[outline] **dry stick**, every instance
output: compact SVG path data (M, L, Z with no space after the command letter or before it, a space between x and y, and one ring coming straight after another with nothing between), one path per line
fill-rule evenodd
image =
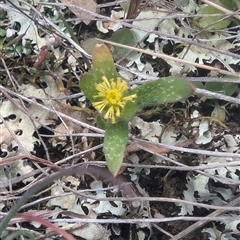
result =
M219 82L223 83L225 82L230 83L234 83L238 84L240 83L240 79L232 78L228 78L210 77L183 77L187 80L191 82ZM141 74L141 75L137 72L129 71L132 72L132 73L137 75L140 77L145 79L137 80L131 80L130 85L131 86L136 85L140 85L146 82L159 79L159 77L148 75L150 74ZM212 93L214 93L213 91Z
M2 91L5 96L7 93L16 97L17 97L34 105L42 108L51 112L55 113L55 111L54 110L39 103L20 94L14 92L2 86L0 86L0 91ZM96 132L100 133L104 133L105 131L96 127L90 125L80 121L67 115L60 112L58 112L59 116L60 116L77 124L81 126L89 129ZM14 99L8 99L11 100L14 105L16 105L16 103ZM25 110L23 109L19 108L22 110ZM18 108L20 107L18 106L17 106Z
M86 217L84 218L68 218L70 219L62 218L52 219L51 222L67 223L66 222L66 221L70 223L95 223L104 224L108 223L117 224L126 224L147 223L161 223L181 221L187 221L191 222L196 221L201 221L204 219L209 222L209 221L230 222L238 220L239 222L239 218L238 216L232 217L220 216L214 217L188 217L183 216L179 217L169 217L149 218L133 218L125 219L127 218L122 218L116 219L118 218L112 219L99 219ZM12 220L10 224L15 223L22 222L21 219L20 219L16 217L13 222Z
M106 198L105 200L100 200L96 195L90 194L92 195L88 194L92 192L102 191L113 190L113 191L117 190L117 188L116 186L103 188L93 189L75 190L72 189L72 188L64 186L62 186L66 192L58 195L50 196L39 198L37 200L29 201L29 203L23 205L20 209L32 207L32 206L45 202L49 200L63 197L76 194L75 195L82 199L92 199L98 201L109 201L107 197ZM42 195L43 193L47 191L47 189L46 189L34 195L35 198ZM118 201L118 197L116 197L114 201ZM51 188L54 186L56 185L52 185ZM214 210L216 210L215 208ZM12 220L11 221L12 223Z
M140 44L144 42L143 41L147 39L153 30L159 26L164 20L163 18L161 19L160 19L156 25L147 32L146 33L142 38L142 39L137 42L133 47L137 47L139 46L140 48ZM132 51L128 51L126 55L120 59L115 63L117 67L119 64L120 63L132 53ZM125 20L129 19L128 18L127 16ZM167 14L170 15L171 15L171 13ZM176 8L172 9L172 12L174 9ZM129 8L130 10L130 5ZM136 20L135 18L134 20Z
M180 171L192 171L201 170L218 169L224 167L238 166L240 165L240 161L231 161L233 162L216 163L212 163L207 165L193 166L178 166L158 165L150 165L142 164L140 165L138 164L122 163L122 166L126 167L137 168L158 169L166 169ZM25 179L37 174L41 172L43 172L38 169L29 173L21 175L22 176L15 177L11 180L13 184L20 182ZM26 155L19 155L21 156L16 156L10 157L0 162L0 166L6 165L11 163L22 158L26 158ZM95 161L90 162L98 166L106 166L106 162ZM8 181L3 181L1 182L0 183L0 189L3 188L7 187L9 183ZM46 166L53 167L52 165L48 164L48 166L45 161L43 164L47 165ZM60 160L61 162L66 161L65 157L64 159ZM27 158L33 160L32 158L28 156ZM80 154L84 155L84 152ZM73 155L69 157L73 158ZM56 162L57 165L60 162ZM16 190L15 193L19 193Z
M229 72L228 74L230 75Z
M158 153L156 148L154 149L152 148L154 145L151 146L151 143L148 143L144 144L144 141L142 145L141 142L135 144L141 149L153 154L160 157L161 158L167 161L171 162L175 164L183 167L187 167L186 165L179 162L178 162L166 157L160 153ZM225 184L228 184L239 185L239 181L234 180L213 175L207 172L206 172L199 170L194 170L198 173L215 180L215 181L219 181Z
M26 108L24 105L23 101L20 99L21 104L19 104L15 101L13 102L11 97L10 97L8 93L5 92L5 97L9 99L15 106L28 116L33 125L35 129L35 130L39 137L39 139L46 153L47 159L50 160L50 158L47 147L39 133L34 121L35 120L31 117ZM16 81L12 75L11 76L6 65L4 59L1 58L3 64L6 72L8 73L8 76L15 89L16 90L15 84L16 85L18 85L17 81ZM21 145L20 145L18 146L23 146ZM24 151L26 151L25 148ZM40 167L38 166L37 166L38 168Z
M170 237L172 237L174 236L162 228L160 227L155 223L153 223L152 226L154 227L159 231Z
M2 233L7 226L9 222L16 214L21 207L23 205L27 202L29 198L46 186L50 183L64 176L67 176L77 174L85 174L92 175L103 180L110 181L113 185L117 185L122 193L122 195L126 196L130 198L134 196L139 196L139 194L130 184L126 184L126 182L124 178L120 176L113 177L111 173L105 168L102 168L97 166L87 165L89 166L78 167L74 166L69 168L64 169L51 175L44 178L35 184L25 192L17 203L12 208L5 217L1 220L0 225L0 238L2 234ZM137 203L136 200L135 203Z
M195 34L194 35L192 39L192 41L198 40L197 37L198 35L207 31L208 31L208 28L222 21L227 18L229 18L229 16L227 15L216 22L212 23L207 26L203 28ZM234 72L234 71L229 65L226 61L225 63L221 56L219 56L213 51L211 52L212 54L215 58L216 59L220 62L221 62L224 67L230 72ZM183 56L181 57L183 60L188 53L192 44L189 44L187 47L186 51L185 51ZM189 33L192 34L190 30L189 29ZM203 17L205 17L204 15Z
M21 155L9 157L0 162L0 167L6 165L7 165L13 162L21 159L26 158L32 161L40 163L53 169L60 170L62 169L57 165L59 165L65 162L69 161L73 159L79 158L88 153L99 149L103 147L103 143L83 151L70 156L62 159L54 163L48 161L48 160L41 158L35 156L30 154ZM33 172L26 174L13 178L14 183L16 183L31 176ZM0 189L8 186L8 181L3 181L1 182L0 183ZM106 166L106 163L104 162L100 162L94 161L96 162L92 162L94 166L94 164L98 166ZM82 166L88 164L86 163L81 163L77 166ZM46 169L47 172L50 169ZM34 171L35 172L36 171L37 174L37 170ZM39 170L39 171L43 172L40 170Z
M61 228L60 228L49 221L40 217L34 215L30 213L16 213L17 217L21 217L25 219L25 220L38 222L42 224L40 225L47 227L45 228L49 228L53 231L59 235L63 238L67 240L76 240L76 238L74 237L65 230Z
M211 77L186 77L187 80L191 82L217 82L222 81L220 82L236 83L240 83L240 79L231 78L227 78ZM157 77L154 78L157 79Z
M217 52L223 54L234 57L238 59L239 57L238 55L230 52L225 52L219 49L213 48L192 40L191 39L183 38L164 33L160 33L159 31L152 31L150 32L154 33L158 35L161 34L161 37L165 39L172 39L181 41L193 45ZM124 22L107 17L87 10L78 6L65 4L47 3L43 3L46 5L54 5L58 6L63 5L76 7L85 12L100 19L105 20L111 21L116 23L121 22L122 25L128 27L132 28L133 27L139 30L149 32L149 29L144 28L135 26L126 22ZM65 36L55 24L46 18L43 18L46 23L47 23L55 29L58 33L60 35L67 40L79 51L83 53L89 58L91 58L90 54L86 54L84 50L77 45L72 39L67 36ZM216 70L217 69L217 72L222 72L225 74L239 77L239 75L222 70L220 71L218 68L213 68ZM40 16L42 17L42 15L34 8L29 4L25 3L26 4L34 11ZM199 68L203 65L199 64ZM126 45L125 48L127 48Z
M214 51L221 54L225 54L232 57L239 59L239 55L229 52L224 51L220 49L208 46L205 45L205 43L201 43L197 41L192 41L192 39L185 38L157 31L158 30L154 30L150 33L154 33L164 39L171 40L177 40L186 43L190 44L206 49ZM55 3L51 3L47 2L49 3L44 3L44 5L55 6L63 6L74 7L80 9L80 10L89 14L95 17L100 21L100 20L105 21L110 21L116 23L121 23L123 27L124 26L129 28L133 28L147 32L149 32L149 29L143 27L135 26L129 23L126 22L129 20L119 20L104 16L91 11L89 11L79 6L69 4ZM83 52L79 48L79 47L71 38L66 35L63 35L62 31L53 23L48 19L46 18L47 19L44 18L45 21L57 31L59 35L63 36L63 38L69 41L75 48L81 52ZM186 13L181 14L183 15L177 17L186 17ZM30 5L29 6L33 11L37 11ZM90 58L92 57L88 54L84 54L88 57ZM38 13L39 16L42 16L39 12ZM174 18L174 16L171 17Z
M195 166L178 166L160 165L153 165L141 164L123 163L122 164L123 167L137 168L156 169L166 169L180 171L190 171L203 170L216 169L225 167L238 166L240 165L240 161L233 161L231 162L227 162L211 164L206 164ZM90 162L99 166L105 166L106 164L106 162L94 161ZM184 147L183 150L182 152L184 152ZM168 159L165 160L168 161ZM163 156L162 154L161 157Z
M203 95L208 97L212 97L216 99L224 100L232 103L239 104L240 104L240 99L238 98L236 98L228 96L218 93L213 92L203 89L196 88L195 91L196 95L197 94Z
M240 77L240 74L235 73L224 70L218 68L205 65L197 63L190 62L185 60L173 57L166 54L153 52L154 51L146 50L142 49L124 45L110 41L97 38L95 39L104 43L111 44L111 45L120 47L138 52L146 54L160 58L166 59L185 64L191 65L195 67L204 69L227 75L235 76L236 77Z
M5 71L7 74L9 79L12 84L13 87L16 92L18 88L19 90L19 84L15 81L14 80L12 77L12 75L11 75L7 66L5 62L4 58L1 57L1 61Z
M34 170L28 173L21 175L17 177L11 178L11 184L13 184L13 185L18 183L24 180L25 179L29 178L33 176L42 172L40 169L35 169L37 170ZM9 186L9 182L8 180L6 181L1 181L0 184L0 188L5 188ZM11 192L11 194L18 193L15 191L13 192ZM5 192L1 192L2 195Z
M220 73L237 77L240 77L240 74L238 73L234 73L214 67L209 66L196 63L194 63L180 59L163 54L157 53L147 50L136 48L112 42L107 40L98 39L96 39L105 43L112 44L112 45L122 47L127 49L132 50L150 55L159 57L167 59L186 64L193 65L193 66L212 71L216 71L216 72ZM227 96L222 94L212 92L207 90L196 88L195 91L195 93L216 98L222 100L228 101L233 103L240 104L240 99L239 99L232 97Z
M96 166L90 166L81 167L77 167L75 166L71 168L65 169L62 171L54 174L41 180L35 185L28 190L23 196L23 197L27 197L27 198L32 195L36 192L40 190L43 186L49 184L49 182L54 180L64 175L71 175L75 173L86 173L92 175L111 181L114 185L118 185L123 194L124 195L128 197L124 199L120 198L118 199L121 200L133 200L140 201L151 200L148 198L144 198L134 197L134 198L131 196L138 196L131 186L132 185L125 184L124 188L121 183L124 183L124 179L119 176L118 177L114 179L110 173L110 172L103 168L100 168ZM177 218L173 218L169 219L148 219L149 221L158 222L180 220ZM27 201L27 199L25 199L21 198L21 199L14 208L16 212L17 211L19 207ZM182 202L182 200L176 199L167 199L169 198L161 199L168 202L172 200L180 202ZM198 219L200 218L185 218L182 220L187 220L189 221ZM208 220L222 220L224 219L218 218L208 218ZM6 225L6 220L3 220L0 225L5 223ZM8 216L4 219L11 218L8 213ZM88 221L97 221L93 219L89 220L85 220ZM217 208L218 209L222 207L220 207L214 206L215 209ZM198 205L200 204L194 203L192 204L194 205ZM236 208L236 210L240 210L239 208ZM152 201L155 198L151 198ZM83 218L81 221L85 221ZM213 207L213 206L210 206L210 208ZM116 200L115 197L114 200ZM226 207L225 210L227 210Z
M17 0L22 4L28 6L35 14L41 16L45 24L49 24L51 26L57 31L59 35L65 39L67 39L69 43L71 43L75 48L77 50L86 56L86 57L91 58L91 56L80 46L70 37L63 33L63 32L57 25L52 22L47 18L42 16L42 14L34 7L30 4L25 1ZM32 16L27 16L24 12L17 10L16 5L12 3L12 2L8 0L8 2L14 7L10 10L20 13L19 12L26 16L27 17L29 17L32 21L36 21L36 22L38 21L34 19L30 17ZM2 3L1 7L6 8ZM78 6L72 5L70 6L72 6L76 8ZM89 11L85 10L85 12L92 12L90 11ZM68 6L69 6L68 4L64 4ZM60 5L54 4L58 6ZM82 10L84 11L84 9ZM51 32L52 34L52 31Z
M196 149L192 148L188 148L175 146L159 143L155 142L151 142L144 140L136 138L133 138L133 143L137 145L136 146L140 147L147 146L152 145L150 146L155 146L168 149L175 151L185 152L202 155L206 155L220 157L227 157L236 158L240 158L240 154L235 153L219 152L203 150Z
M136 197L96 197L96 195L92 195L88 194L80 193L77 191L72 192L78 196L99 201L108 201L106 202L113 201L132 202L133 207L135 204L133 203L138 203L138 204L137 208L141 202L146 202L146 201L163 203L164 202L171 203L169 202L174 203L177 205L181 203L183 204L190 205L200 208L204 208L208 210L218 210L231 211L240 212L240 208L239 207L229 206L228 205L224 206L219 206L211 205L200 203L188 201L176 198L160 197L144 197L140 196ZM182 217L164 218L167 220L161 220L161 222L174 221L183 220L192 221L196 221L201 220L204 218L202 217L188 217L180 216ZM40 203L43 201L51 199L69 195L73 193L66 193L58 196L54 196L48 197L31 202L26 204L19 208L21 209L23 208L32 206L33 204ZM219 221L223 221L225 217L216 217L212 218L210 217L206 217L207 220ZM147 222L151 222L151 219L152 219L152 222L160 222L159 219L163 219L162 218L148 218ZM228 220L232 220L240 218L236 216L237 217L228 217ZM8 213L0 213L0 216L4 216L8 215ZM17 219L12 219L11 224L15 223ZM98 222L98 219L92 219L92 222ZM136 223L133 218L132 220L129 221L132 223ZM128 187L131 187L131 184L127 184ZM137 191L134 190L136 194L134 195L137 195ZM118 219L116 220L122 221L122 219ZM131 191L132 193L133 191L133 187ZM144 222L143 218L141 220ZM126 185L126 181L124 184ZM78 221L81 222L81 220Z
M189 227L173 237L169 240L178 240L184 237L197 229L201 227L209 222L208 220L202 220L195 223ZM226 212L226 210L217 210L206 216L209 217L216 217ZM236 198L230 202L227 206L234 206L239 205L240 201L240 197L238 197ZM240 207L239 208L240 210Z
M179 217L172 217L152 218L134 218L128 219L124 218L118 219L117 218L113 219L104 219L84 218L72 218L68 219L64 218L52 219L51 222L65 223L66 221L69 223L97 223L104 224L108 223L115 224L119 224L119 223L123 224L150 223L163 223L177 221L190 221L188 222L196 221L200 221L204 218L202 217L188 217L183 216ZM239 222L239 218L238 216L232 217L223 217L219 216L221 217L204 217L205 220L209 222L210 221L221 221L219 222L228 221L234 221L238 220Z
M75 149L73 137L71 134L71 130L69 128L67 124L63 119L61 116L59 116L58 112L53 105L51 100L49 97L49 100L51 104L52 108L55 112L56 116L60 119L62 124L67 132L71 142L71 148L73 149L71 149L73 153L75 153Z

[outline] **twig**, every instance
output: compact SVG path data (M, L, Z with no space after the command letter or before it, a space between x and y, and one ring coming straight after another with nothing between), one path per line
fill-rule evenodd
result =
M2 86L0 86L0 91L2 91L4 95L8 95L5 93L7 93L23 100L34 105L49 111L54 113L56 112L52 109L39 103L20 94L14 92ZM81 125L79 126L85 127L96 132L100 133L104 133L104 130L98 128L80 121L71 117L71 116L65 114L58 111L59 116L64 117L64 118L69 120L75 123ZM13 103L15 103L15 100L12 100ZM24 111L24 109L20 108L20 109ZM18 105L17 107L19 107Z
M215 67L208 66L206 65L188 61L170 56L166 54L153 52L153 51L141 49L142 48L137 48L121 44L106 40L96 38L96 40L100 41L104 43L111 44L111 45L120 47L138 52L153 56L161 58L170 60L184 64L186 64L199 68L204 69L215 72L227 75L238 77L240 77L240 75L239 73L231 72Z
M145 218L121 219L102 219L82 218L74 218L68 219L64 218L52 219L51 222L59 222L64 223L62 222L77 223L100 223L104 224L108 223L119 224L127 224L146 223L162 223L178 221L189 221L189 222L202 220L204 217L205 221L205 222L214 221L224 222L227 221L234 221L239 220L239 216L231 217L225 217L227 216L219 217L215 216L201 217L188 217L182 216L182 217L152 218ZM171 240L175 240L174 237L173 239L169 239Z
M205 217L204 220L201 220L193 224L189 227L186 229L182 231L178 234L171 238L170 240L178 240L186 236L192 232L193 232L209 222ZM221 209L217 210L208 215L207 217L212 218L216 217L226 212L226 210L219 210ZM230 202L227 206L235 206L239 205L240 201L240 197L238 197L236 198ZM227 217L225 217L224 216L223 221L225 221ZM238 215L238 219L239 221L239 217ZM240 210L240 207L239 208Z
M123 196L128 196L129 198L137 196L139 196L139 194L133 187L128 184L126 184L126 182L123 177L119 176L113 177L111 173L105 168L98 167L98 166L89 165L87 166L77 167L75 166L68 168L62 170L58 172L46 177L39 181L26 191L19 200L12 208L8 214L1 220L0 225L0 235L1 237L3 231L7 226L9 222L16 214L23 204L27 202L29 198L53 181L61 177L71 175L78 173L79 174L84 174L93 175L98 178L111 182L113 185L117 185L122 193ZM137 199L138 203L140 199ZM134 202L137 203L136 201Z
M228 96L218 93L217 93L203 89L196 88L195 90L195 94L199 94L204 96L211 97L216 99L223 100L236 104L240 104L240 99L238 98L236 98Z

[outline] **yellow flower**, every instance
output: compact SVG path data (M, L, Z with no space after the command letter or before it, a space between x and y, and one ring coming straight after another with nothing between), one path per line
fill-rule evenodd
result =
M115 82L112 78L110 81L104 76L102 78L103 82L96 85L96 89L99 93L93 97L97 99L97 101L92 103L93 106L101 113L103 110L106 111L105 116L104 114L104 119L111 119L112 123L116 122L115 118L120 116L121 112L121 110L124 106L127 101L133 101L134 98L136 98L136 94L125 96L123 95L124 93L128 88L127 83L119 77L118 77L116 81Z

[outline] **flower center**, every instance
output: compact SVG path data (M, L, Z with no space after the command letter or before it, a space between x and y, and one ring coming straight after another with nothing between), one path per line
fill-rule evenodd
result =
M116 118L120 118L121 116L121 111L124 107L125 105L128 101L132 101L132 103L137 96L136 94L128 95L125 96L124 93L128 88L126 81L122 80L119 76L116 80L112 79L108 80L104 75L102 78L102 82L97 84L96 85L96 89L98 93L98 94L93 97L96 98L96 101L93 101L92 104L95 108L97 110L101 113L103 112L104 114L104 119L111 119L113 125L116 121Z
M115 105L121 100L121 93L117 90L110 90L106 95L106 100L110 103L108 104Z

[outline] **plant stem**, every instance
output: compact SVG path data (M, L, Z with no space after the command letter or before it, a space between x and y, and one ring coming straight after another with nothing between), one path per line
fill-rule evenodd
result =
M24 230L20 230L18 231L13 233L6 237L5 240L8 240L17 239L15 238L22 235L23 236L25 236L31 239L31 240L35 240L33 233L29 232L31 231Z

